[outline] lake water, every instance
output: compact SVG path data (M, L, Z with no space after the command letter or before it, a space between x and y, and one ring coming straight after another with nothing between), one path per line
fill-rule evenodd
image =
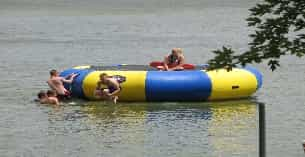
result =
M188 63L201 64L213 57L211 51L227 44L239 51L247 50L248 35L250 31L246 26L247 9L254 5L256 1L248 0L191 0L187 1L177 0L152 0L145 2L138 0L91 0L87 1L73 0L60 1L56 0L0 0L0 70L2 74L0 83L0 156L8 157L57 156L125 156L129 157L146 156L164 156L168 157L181 156L197 157L202 156L258 156L258 116L257 103L266 104L266 118L267 156L304 156L301 143L305 138L304 131L305 127L304 82L305 60L293 57L286 57L281 60L282 66L275 72L271 72L266 65L255 65L264 75L263 87L251 99L219 102L177 103L124 103L120 102L116 105L104 102L91 102L75 100L73 104L64 104L59 107L54 107L37 104L33 100L40 89L48 89L45 81L48 77L48 71L53 68L61 70L78 65L107 65L123 63L130 64L146 64L153 60L159 60L174 47L183 47Z

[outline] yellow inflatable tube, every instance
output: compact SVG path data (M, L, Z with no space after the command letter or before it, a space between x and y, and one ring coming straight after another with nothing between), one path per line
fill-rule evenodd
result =
M115 75L125 76L126 80L120 84L121 86L121 91L119 94L119 101L199 101L214 100L235 99L248 97L262 86L262 76L260 72L254 68L250 67L240 68L233 68L231 72L224 69L208 71L202 70L169 71L159 71L152 69L130 69L122 69L129 66L125 66L113 67L112 66L106 67L80 66L65 70L60 74L63 78L73 73L79 74L73 81L72 85L66 85L66 87L70 87L73 97L83 98L91 100L97 100L95 93L100 73L105 73L110 76Z

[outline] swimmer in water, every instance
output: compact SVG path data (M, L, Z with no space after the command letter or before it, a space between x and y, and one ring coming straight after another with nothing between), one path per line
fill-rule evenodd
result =
M48 90L47 93L48 99L53 102L57 105L59 104L59 100L58 100L56 92L53 90Z
M49 98L46 92L44 91L40 91L37 96L38 96L38 99L41 104L46 104L59 105L59 104L58 100L53 98Z

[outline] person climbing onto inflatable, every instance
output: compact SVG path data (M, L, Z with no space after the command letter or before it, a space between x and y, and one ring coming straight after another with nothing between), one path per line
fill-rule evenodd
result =
M100 79L97 83L96 92L95 90L95 95L103 99L112 100L116 105L116 103L118 99L118 95L122 89L120 85L122 83L126 81L126 77L118 75L110 76L109 76L105 73L103 73L99 75ZM102 88L102 84L103 85L107 86L107 88Z
M76 76L78 75L76 74L72 74L68 76L66 77L68 78L60 77L58 72L54 69L50 71L50 77L48 81L47 79L47 83L52 90L55 90L57 95L58 99L63 100L70 98L71 93L64 87L63 83L67 83L71 84Z

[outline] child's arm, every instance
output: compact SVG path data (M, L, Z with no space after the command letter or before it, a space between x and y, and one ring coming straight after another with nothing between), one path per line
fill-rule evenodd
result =
M163 67L164 65L164 69L166 72L169 68L167 64L169 63L168 58L168 57L167 55L164 59L163 65L164 63Z
M94 92L94 96L97 96L98 98L102 98L102 97L104 94L104 89L106 88L102 88L102 84L101 81L98 81L97 84L97 86Z

